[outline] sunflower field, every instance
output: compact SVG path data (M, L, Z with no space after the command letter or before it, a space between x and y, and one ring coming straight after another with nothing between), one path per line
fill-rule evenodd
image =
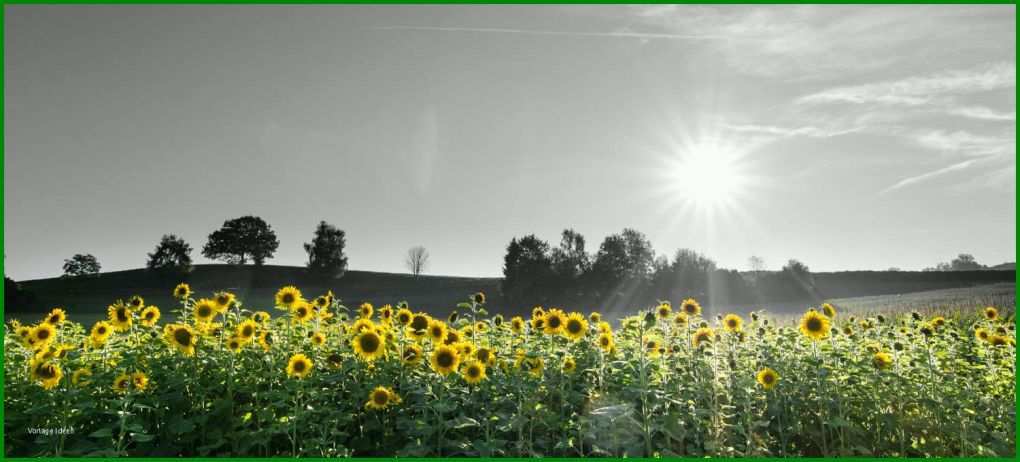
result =
M346 307L330 293L312 298L289 286L278 290L274 310L250 310L231 293L221 292L200 299L183 283L173 290L179 306L158 308L136 296L109 306L109 318L87 327L71 322L59 307L33 326L12 321L5 326L4 440L6 456L495 456L524 457L723 456L1015 456L1015 329L1012 315L989 306L937 316L892 312L857 318L827 303L792 320L758 313L704 317L697 301L662 302L621 320L602 320L599 314L536 307L528 318L488 314L483 293L468 296L452 315L440 320L403 303Z

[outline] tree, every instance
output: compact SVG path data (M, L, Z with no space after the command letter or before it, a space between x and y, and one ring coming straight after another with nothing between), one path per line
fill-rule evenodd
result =
M950 267L952 271L957 271L980 270L985 268L985 266L977 263L973 255L969 254L959 254L958 257L953 259L950 263Z
M763 258L753 255L748 259L750 271L757 275L767 269Z
M502 289L503 294L513 303L523 303L525 295L529 297L528 301L540 302L549 295L550 280L552 275L552 263L549 253L549 244L533 235L528 235L519 239L513 238L508 246L504 261Z
M427 267L429 263L429 254L425 247L419 245L409 249L406 257L405 264L414 276L419 276Z
M205 257L215 260L221 260L231 264L245 264L249 258L257 265L262 265L267 258L271 258L279 246L279 241L269 225L259 217L251 216L244 216L231 220L225 221L222 227L209 235L209 240L203 248L202 253Z
M321 220L315 231L312 243L304 243L304 248L309 256L307 267L313 273L329 277L341 277L346 272L348 260L344 252L346 243L345 238L345 232Z
M69 259L65 259L63 267L64 273L63 277L78 277L82 276L93 277L98 276L101 266L96 257L90 254L76 254Z
M192 263L191 254L193 248L182 239L173 234L169 234L163 236L157 245L153 253L148 253L147 269L168 272L186 273L191 270Z
M551 258L553 270L559 278L563 279L565 283L569 283L579 277L589 269L590 265L590 259L585 250L585 240L583 236L572 229L565 229L561 235L561 241L559 247L552 250Z

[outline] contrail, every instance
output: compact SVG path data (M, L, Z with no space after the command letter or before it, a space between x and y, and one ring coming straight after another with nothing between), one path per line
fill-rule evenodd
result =
M436 31L449 32L462 32L495 33L552 36L587 37L622 38L657 39L680 40L715 40L724 39L728 37L715 35L696 35L634 32L578 32L520 29L494 28L450 27L403 26L380 26L371 29L378 30Z
M961 162L936 170L924 173L924 174L906 178L887 188L879 194L884 194L903 187L916 183L928 180L941 175L955 171L964 169L981 159L971 159L966 161Z

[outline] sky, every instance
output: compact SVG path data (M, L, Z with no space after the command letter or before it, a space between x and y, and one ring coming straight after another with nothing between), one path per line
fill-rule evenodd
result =
M4 15L4 273L17 280L57 276L65 259L76 253L94 253L106 271L141 267L163 233L175 233L193 245L196 264L208 234L231 218L254 213L271 224L281 244L270 264L303 265L315 225L322 219L346 231L350 269L403 272L407 249L422 244L431 254L430 275L498 276L509 239L533 233L555 245L564 227L582 232L592 253L605 237L629 227L645 233L659 255L690 247L728 268L747 269L750 255L758 255L771 270L796 257L817 271L927 267L967 252L986 265L1016 260L1015 5L693 6L447 6L7 6Z

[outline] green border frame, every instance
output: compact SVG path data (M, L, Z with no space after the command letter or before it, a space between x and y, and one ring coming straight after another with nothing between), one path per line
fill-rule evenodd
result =
M142 5L149 4L164 5L177 4L200 5L234 5L257 4L295 5L324 4L392 4L415 5L442 4L664 4L895 4L1017 4L1015 0L997 0L975 1L944 0L856 1L823 0L811 2L802 2L750 0L739 2L712 0L697 2L681 2L657 0L637 1L594 0L588 1L567 0L555 1L499 0L478 1L462 0L429 1L425 0L292 0L288 1L270 0L175 0L171 1L151 0L101 0L97 1L79 0L0 0L3 6L0 12L0 54L6 57L5 43L6 5ZM960 457L953 460L998 461L1016 460L1005 457L994 458ZM195 457L188 460L251 460L260 458L242 457L211 458L207 457ZM150 458L128 457L127 459L138 459L179 462L180 458ZM470 460L531 460L519 458L463 458ZM868 460L884 460L889 458L871 457L849 457L841 459ZM776 457L738 458L743 459L770 461L784 460ZM632 458L636 461L679 460L684 458L666 458L660 459ZM4 375L0 375L0 400L4 399ZM577 458L547 458L547 460L564 461L586 460ZM47 457L43 460L78 460L81 458ZM5 209L4 191L0 188L0 209ZM0 120L0 128L5 132L6 107L4 103L4 120ZM4 428L0 425L0 448L3 447ZM826 458L794 458L806 461L822 461ZM0 146L0 159L4 159L6 143ZM433 460L445 458L409 458L404 460ZM0 319L4 313L4 302L0 301ZM377 458L355 457L354 460L374 460ZM0 69L0 79L5 82L4 69ZM0 174L5 174L5 161L0 167ZM4 347L0 343L0 358L4 357ZM0 421L4 416L4 409L0 405ZM0 273L4 270L5 258L0 264ZM6 84L4 94L0 95L0 105L4 102ZM4 242L3 229L0 229L0 241ZM0 217L0 225L4 224L5 214ZM329 460L322 458L309 458L305 460ZM1016 388L1020 392L1020 382L1015 382ZM1020 274L1017 274L1017 285L1020 286ZM1020 433L1020 424L1016 425L1016 433ZM1013 321L1020 326L1020 318ZM1019 408L1017 400L1014 404L1015 409ZM1 452L0 458L7 459ZM31 458L11 458L17 460Z

